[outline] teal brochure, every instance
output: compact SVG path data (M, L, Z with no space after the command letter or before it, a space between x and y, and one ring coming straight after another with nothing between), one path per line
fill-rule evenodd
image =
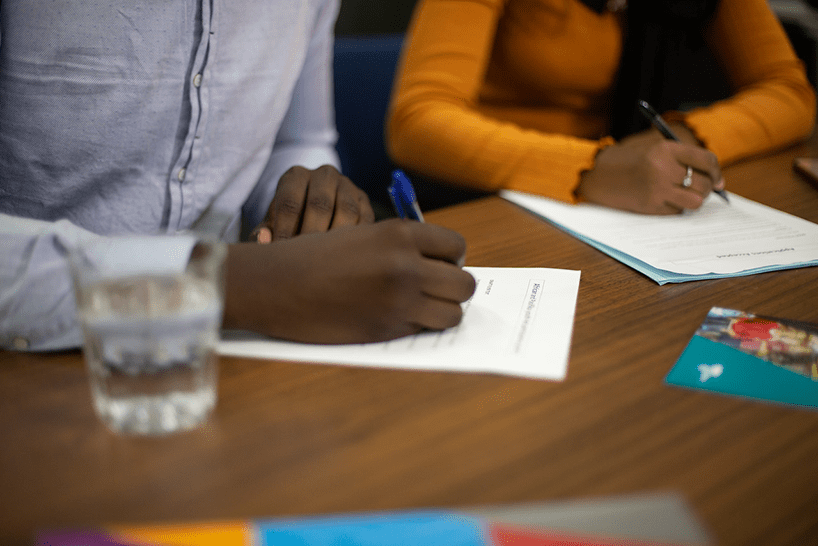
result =
M818 325L798 321L761 316L735 310L713 307L665 379L667 384L712 391L719 393L818 410Z

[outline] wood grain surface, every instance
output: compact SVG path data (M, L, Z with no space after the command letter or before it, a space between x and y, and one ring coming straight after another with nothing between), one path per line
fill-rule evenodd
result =
M711 306L717 305L818 323L818 267L727 279L662 286L496 196L429 213L426 220L459 230L468 240L467 264L478 266L548 267L582 270L568 376L562 383L487 375L400 371L221 357L218 407L210 421L200 430L164 438L124 438L108 432L94 415L80 351L51 354L0 353L0 544L31 544L36 529L111 523L139 523L267 517L423 507L479 506L517 502L578 499L646 492L681 492L720 545L818 545L818 413L666 386L663 380ZM815 138L808 143L726 169L728 190L818 223L818 191L791 169L794 156L818 154Z

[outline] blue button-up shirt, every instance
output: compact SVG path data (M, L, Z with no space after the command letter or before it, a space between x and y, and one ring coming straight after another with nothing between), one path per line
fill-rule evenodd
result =
M339 0L153 0L144 3L127 0L51 0L47 2L4 0L0 6L0 238L0 347L45 349L75 346L80 343L66 261L68 250L84 238L121 233L173 233L194 228L216 231L228 242L237 238L243 213L245 224L254 226L263 218L279 177L287 168L297 164L312 168L328 163L337 165L331 86L332 31Z

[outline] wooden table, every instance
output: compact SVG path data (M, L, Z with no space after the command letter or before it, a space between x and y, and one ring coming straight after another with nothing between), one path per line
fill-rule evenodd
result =
M549 382L497 376L400 371L229 358L221 358L220 397L214 416L204 429L163 439L117 437L95 419L80 352L40 355L0 352L0 544L29 544L35 529L53 526L263 517L422 507L472 506L673 491L681 492L721 545L818 544L818 413L666 386L663 380L710 307L716 305L818 322L818 267L736 278L662 286L502 200L492 197L429 213L428 220L459 230L469 240L468 264L478 266L552 267L582 270L569 370L565 382ZM728 188L742 195L818 223L818 191L790 169L795 155L818 155L818 139L810 143L727 169Z

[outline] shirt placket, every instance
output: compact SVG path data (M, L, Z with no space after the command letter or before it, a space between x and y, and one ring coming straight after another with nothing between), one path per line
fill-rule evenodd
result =
M212 0L199 0L200 4L198 11L201 15L201 33L188 74L186 76L188 101L190 106L190 119L186 138L180 153L170 173L168 182L171 194L171 208L168 226L168 231L177 231L186 229L198 215L195 186L197 177L199 151L202 145L202 136L208 111L208 93L205 79L208 59L214 35L212 21Z

